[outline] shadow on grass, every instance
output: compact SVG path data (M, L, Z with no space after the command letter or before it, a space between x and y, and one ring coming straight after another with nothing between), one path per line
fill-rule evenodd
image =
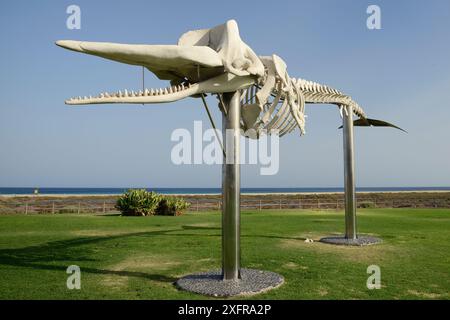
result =
M198 233L183 233L184 230L197 230L201 231L216 230L221 230L221 227L209 227L184 225L179 229L173 229L143 232L130 233L110 236L95 236L48 242L43 244L21 248L9 249L0 249L0 265L5 265L45 270L65 271L69 263L80 264L80 262L93 262L99 260L94 258L97 253L95 248L89 247L89 245L101 244L106 241L117 240L132 237L151 237L156 236L191 237L220 237L221 233L212 234ZM87 267L83 267L82 270L89 273L96 274L115 275L127 277L135 277L162 282L173 282L177 280L176 278L158 274L151 274L143 272L110 270L98 268ZM304 240L304 238L294 237L287 237L271 235L243 235L243 237L260 237L278 239L283 239ZM64 262L64 265L58 265L46 264L47 263Z
M175 229L173 230L167 230L143 232L131 233L112 236L104 236L86 237L50 242L39 245L13 249L0 249L0 265L5 265L45 270L65 271L68 265L57 265L45 264L62 261L76 263L94 261L98 260L92 258L96 253L93 249L85 246L107 241L116 240L131 237L143 237L163 235L169 232L181 230ZM137 277L162 282L173 282L177 279L159 274L151 274L143 272L125 271L110 270L98 268L86 267L82 267L83 272L98 274L115 275L129 277Z
M242 235L241 233L241 238L268 238L272 239L289 240L306 240L306 238L304 237L291 237L287 236L271 235L252 235L246 234ZM182 228L184 230L220 230L223 228L219 227L197 226L183 225ZM192 234L186 233L182 233L184 234L167 234L170 236L178 235L187 236L211 236L209 237L221 236L221 234L206 234L196 233Z
M201 226L200 226L183 225L180 227L184 230L221 230L221 227L217 227Z

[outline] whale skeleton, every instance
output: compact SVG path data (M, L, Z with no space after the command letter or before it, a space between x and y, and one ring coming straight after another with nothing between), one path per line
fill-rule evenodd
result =
M267 56L257 56L249 46L241 40L236 21L231 20L214 28L190 31L182 35L176 45L119 44L115 43L62 40L55 42L58 46L74 51L101 57L123 63L145 67L160 79L170 81L170 85L164 88L144 88L134 91L122 90L115 92L104 92L94 96L78 96L64 101L69 105L116 104L144 104L167 103L190 97L203 97L208 94L216 94L220 98L223 93L240 91L241 127L244 131L253 133L250 137L259 137L261 132L277 132L281 137L298 127L301 135L305 133L305 104L328 104L337 105L341 111L346 107L351 107L352 111L358 118L353 124L357 126L386 126L404 130L385 121L368 118L362 108L349 96L335 89L325 85L299 78L292 78L288 75L286 63L277 55Z
M343 120L345 196L345 241L358 241L356 229L356 205L354 175L353 126L385 126L404 130L385 121L368 118L362 108L349 96L335 89L325 85L299 78L291 78L288 73L286 64L281 58L274 54L270 56L257 56L253 51L240 37L237 24L233 19L213 28L190 31L181 36L177 45L140 45L63 40L55 42L59 46L71 50L101 57L123 63L145 67L160 79L171 81L167 88L143 88L138 91L121 90L117 92L101 93L95 97L87 96L68 99L66 105L84 105L117 103L130 104L142 104L165 103L179 100L189 97L201 98L213 126L215 126L204 97L208 94L217 95L223 118L223 132L231 129L233 133L231 140L234 152L224 154L225 161L222 166L222 191L223 197L222 214L222 275L224 280L240 280L240 199L239 132L243 131L245 136L256 139L265 134L278 134L282 136L298 128L301 135L305 133L305 104L332 104L338 107ZM353 115L359 117L354 122ZM228 164L229 157L233 162Z

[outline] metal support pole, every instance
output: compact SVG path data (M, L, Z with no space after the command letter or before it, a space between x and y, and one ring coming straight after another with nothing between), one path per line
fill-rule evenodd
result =
M343 113L343 134L344 156L344 175L345 205L345 238L357 240L356 217L356 200L355 191L354 168L354 153L353 130L353 118L352 116L353 112L351 106L344 106L345 109Z
M240 96L238 91L233 93L227 93L223 95L224 105L226 112L222 116L222 129L224 144L226 151L222 167L222 272L223 280L235 280L240 279L240 163Z

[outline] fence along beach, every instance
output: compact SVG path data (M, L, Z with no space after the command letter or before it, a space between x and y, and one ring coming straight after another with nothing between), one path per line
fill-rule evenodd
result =
M77 214L86 213L95 214L118 213L114 206L119 193L115 194L40 194L36 195L30 194L0 194L0 214L50 214L73 213ZM344 209L344 197L343 192L329 192L253 192L241 194L241 210L292 209L337 210ZM357 204L359 208L450 208L450 189L448 190L395 191L363 191L357 192ZM170 195L182 197L191 203L190 211L203 211L220 210L222 203L222 196L218 193L165 193Z

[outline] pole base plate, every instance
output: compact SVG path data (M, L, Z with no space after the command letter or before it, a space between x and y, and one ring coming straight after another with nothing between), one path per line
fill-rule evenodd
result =
M237 280L222 280L222 270L212 270L207 272L194 274L185 276L176 281L175 285L180 289L199 294L216 297L226 297L242 295L252 295L264 292L281 286L284 282L284 278L280 275L273 272L241 268L241 279Z
M358 246L365 246L370 245L377 244L382 242L382 239L376 237L363 235L359 235L356 239L351 239L344 236L335 236L325 237L319 240L319 241L324 243L337 245Z

